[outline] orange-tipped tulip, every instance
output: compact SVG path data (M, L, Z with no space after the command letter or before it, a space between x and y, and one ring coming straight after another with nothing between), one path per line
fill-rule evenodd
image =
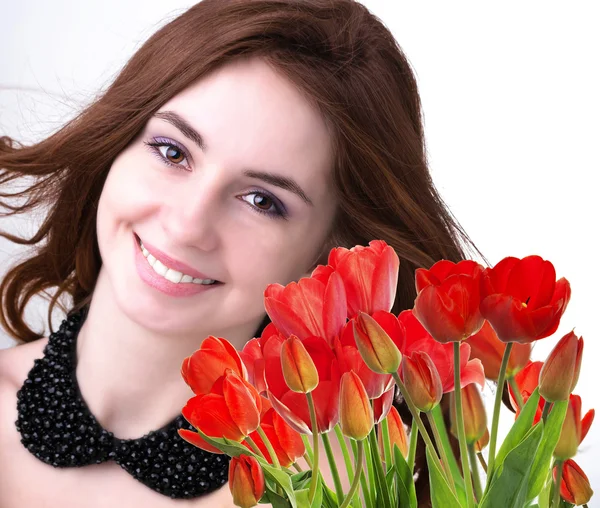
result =
M554 456L561 460L565 460L574 457L580 444L586 436L593 421L595 414L594 409L589 410L583 418L581 418L581 397L577 395L570 395L567 411L557 446L554 451Z
M461 389L462 407L464 425L467 444L474 444L485 435L487 428L487 418L484 403L479 389L476 384L470 384ZM450 411L451 421L451 430L454 435L457 436L455 416L455 411ZM454 407L454 393L451 393L451 407Z
M440 377L436 368L428 354L424 352L414 352L410 357L404 356L402 362L402 369L403 381L407 391L415 406L420 410L424 412L428 412L438 405L441 400L443 393L443 389Z
M455 263L448 260L441 260L434 264L429 270L418 268L415 273L417 296L414 302L413 314L436 341L442 343L462 341L480 330L483 324L484 320L479 310L480 300L480 279L483 267L474 261L470 260L465 260Z
M546 400L552 402L563 400L567 400L574 389L577 383L579 376L581 364L583 348L583 338L579 338L571 331L564 336L555 346L548 357L541 370L539 380L539 391L541 396Z
M465 341L471 348L471 353L470 357L480 359L483 365L486 378L494 381L498 380L501 364L506 347L506 343L499 340L496 333L488 321L486 320L481 330ZM530 358L531 348L531 344L524 344L514 343L510 355L506 371L506 378L509 379L513 377L526 365Z
M285 380L288 386L292 391L302 393L308 393L312 391L317 387L319 380L318 373L315 364L300 340L295 335L291 335L282 345L281 354L282 369Z
M369 368L375 372L382 374L390 374L396 372L399 368L402 356L398 348L389 336L381 326L374 318L367 314L359 311L357 316L353 323L354 335L357 347L363 359Z
M393 450L395 445L397 445L400 451L405 458L408 456L408 438L404 424L396 408L392 406L387 417L389 436L391 449ZM381 457L385 456L383 444L383 434L381 430L378 433L378 444Z
M589 480L583 471L574 460L568 459L563 464L563 470L560 489L560 495L566 502L578 506L586 504L591 500L593 493ZM554 467L553 473L554 481L556 481L557 471L557 467Z
M367 437L373 426L373 413L367 393L362 382L356 373L350 371L343 374L341 378L340 397L340 424L343 434L353 439L360 441Z
M233 499L233 503L237 506L244 508L249 508L257 505L265 491L265 481L264 474L260 465L254 457L245 455L241 455L231 459L229 467L229 486Z

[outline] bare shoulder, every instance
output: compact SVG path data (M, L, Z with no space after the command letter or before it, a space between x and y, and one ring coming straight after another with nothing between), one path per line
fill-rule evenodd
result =
M19 386L23 383L26 378L29 371L33 366L34 360L42 358L44 349L48 341L47 337L28 343L1 350L0 351L0 386L4 386L5 388Z

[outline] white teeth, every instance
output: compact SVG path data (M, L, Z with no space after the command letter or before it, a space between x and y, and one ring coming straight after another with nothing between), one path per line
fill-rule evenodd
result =
M192 283L196 284L209 285L215 282L215 280L209 279L202 280L204 279L195 278L189 275L182 274L182 273L167 267L154 257L140 242L140 246L143 254L156 273L162 276L173 283Z

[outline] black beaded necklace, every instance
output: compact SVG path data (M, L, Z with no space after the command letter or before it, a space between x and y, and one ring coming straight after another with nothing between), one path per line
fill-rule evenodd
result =
M69 315L61 324L59 330L50 335L42 359L36 360L17 396L18 418L15 425L21 434L21 442L31 453L44 462L58 468L69 467L79 467L113 460L135 478L153 490L172 498L194 498L218 489L228 480L228 456L209 453L188 444L176 433L179 428L194 429L181 415L159 430L153 431L138 439L120 439L104 429L91 413L81 395L75 374L76 360L76 341L78 333L86 317L88 308L84 308Z

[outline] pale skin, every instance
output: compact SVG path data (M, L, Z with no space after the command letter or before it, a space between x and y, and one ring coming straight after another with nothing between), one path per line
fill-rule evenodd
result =
M203 137L204 150L165 118L152 118L136 139L115 159L102 192L97 214L98 243L103 262L86 321L78 337L76 376L85 401L103 427L123 439L137 438L172 421L193 394L180 375L181 361L195 351L207 335L228 338L239 350L253 336L264 316L263 291L269 283L285 284L311 274L336 212L331 181L332 149L326 123L289 81L260 59L235 61L210 74L167 102L158 112L175 112ZM14 423L16 419L16 394L36 358L42 358L47 338L0 352L0 507L9 508L29 506L66 508L191 506L213 508L234 506L227 485L212 494L191 500L172 500L142 485L114 463L58 470L38 460L21 445ZM225 284L191 297L173 297L147 285L138 275L134 261L133 232L171 256ZM242 174L248 168L294 179L312 205L290 191ZM186 153L168 146L157 148L160 154L179 167L170 167L144 143L158 139L184 147ZM262 215L252 208L273 212L277 202L284 205L289 220Z

